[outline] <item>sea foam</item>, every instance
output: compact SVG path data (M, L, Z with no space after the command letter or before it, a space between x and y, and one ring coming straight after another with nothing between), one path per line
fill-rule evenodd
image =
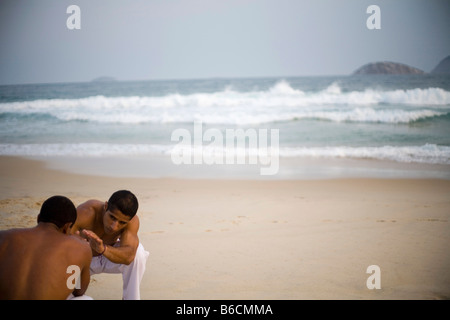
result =
M450 165L450 147L431 144L427 144L419 146L395 146L365 147L336 146L314 147L280 147L278 155L282 158L315 158L370 159L394 161L404 163L443 164ZM64 156L75 157L103 157L116 156L120 157L139 156L170 156L176 145L144 144L86 143L37 143L35 144L0 144L0 155L13 156L48 157L60 157ZM202 152L206 155L225 154L230 153L234 156L244 156L257 155L262 150L239 148L228 149L224 146L222 150L206 145L201 148L190 147L193 155L197 152Z
M127 124L150 123L189 123L196 121L213 124L231 124L236 125L255 124L307 119L317 119L336 122L347 122L408 123L434 117L450 115L450 92L437 88L383 91L370 89L359 91L344 92L335 82L323 90L314 92L308 92L293 88L287 81L280 81L267 90L240 92L228 87L221 91L206 93L179 94L175 93L162 96L145 96L115 97L97 96L75 99L45 99L28 101L0 103L0 114L9 114L30 115L45 114L63 121L86 121L102 123L122 123Z

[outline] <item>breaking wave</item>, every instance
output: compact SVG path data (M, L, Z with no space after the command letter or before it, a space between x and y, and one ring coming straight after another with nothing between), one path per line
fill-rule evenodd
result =
M450 92L440 88L435 88L385 91L368 89L361 91L344 92L336 82L319 92L307 92L293 88L287 81L280 81L267 90L242 92L228 88L214 93L172 94L161 96L148 96L114 97L97 96L75 99L45 99L29 101L0 103L0 117L10 116L31 118L46 116L58 119L60 121L82 121L104 123L135 124L144 123L189 123L195 121L201 121L212 124L232 124L243 125L307 119L316 119L337 122L368 122L391 123L408 123L430 118L450 115Z
M446 146L440 146L433 144L427 144L420 146L397 146L363 147L336 146L332 147L281 147L279 150L279 156L289 158L299 157L300 158L338 158L387 160L405 163L446 164L450 164L450 147ZM178 145L130 144L98 143L92 143L38 144L0 144L0 155L12 156L57 157L63 156L78 157L133 156L170 156ZM231 150L224 149L220 150L211 149L205 145L201 150L205 155L224 154L231 152L236 156L242 155L247 156L252 154L257 155L260 150L252 149L238 148ZM192 154L198 151L192 147Z

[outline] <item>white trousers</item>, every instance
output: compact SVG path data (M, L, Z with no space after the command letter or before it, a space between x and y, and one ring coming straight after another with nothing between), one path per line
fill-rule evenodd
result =
M135 257L132 263L128 265L122 264L117 264L112 262L103 256L99 256L93 257L90 266L90 274L109 273L121 273L123 281L123 300L140 300L140 284L146 268L146 264L149 254L140 243L137 249Z
M67 297L66 301L67 300L93 300L93 298L89 296L85 295L75 297L72 293Z

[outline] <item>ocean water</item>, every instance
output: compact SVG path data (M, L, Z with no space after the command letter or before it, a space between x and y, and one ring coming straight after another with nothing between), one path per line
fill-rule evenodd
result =
M290 173L295 163L348 160L353 164L368 163L375 166L379 163L392 164L391 173L407 166L422 165L420 170L428 166L440 166L437 175L449 179L450 157L450 77L439 75L352 75L354 76L277 78L132 81L16 85L0 86L0 155L48 158L96 159L108 157L169 158L177 143L170 138L176 129L186 129L194 135L194 124L201 123L203 131L213 128L225 133L229 129L277 129L279 133L279 158L290 165ZM236 150L245 153L253 150Z

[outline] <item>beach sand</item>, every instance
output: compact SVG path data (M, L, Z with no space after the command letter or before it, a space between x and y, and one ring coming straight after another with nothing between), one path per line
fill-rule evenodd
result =
M345 179L323 180L223 180L167 179L110 177L76 174L48 169L44 163L15 157L1 156L0 161L0 229L34 226L42 201L55 194L67 195L76 205L93 198L106 201L113 192L120 189L128 189L135 193L140 203L139 215L141 223L139 238L150 255L141 287L141 299L389 299L450 299L450 180L428 179ZM102 274L93 276L87 294L96 299L122 299L122 280L120 275ZM380 266L381 289L368 289L366 281L372 275L366 272L370 265Z

